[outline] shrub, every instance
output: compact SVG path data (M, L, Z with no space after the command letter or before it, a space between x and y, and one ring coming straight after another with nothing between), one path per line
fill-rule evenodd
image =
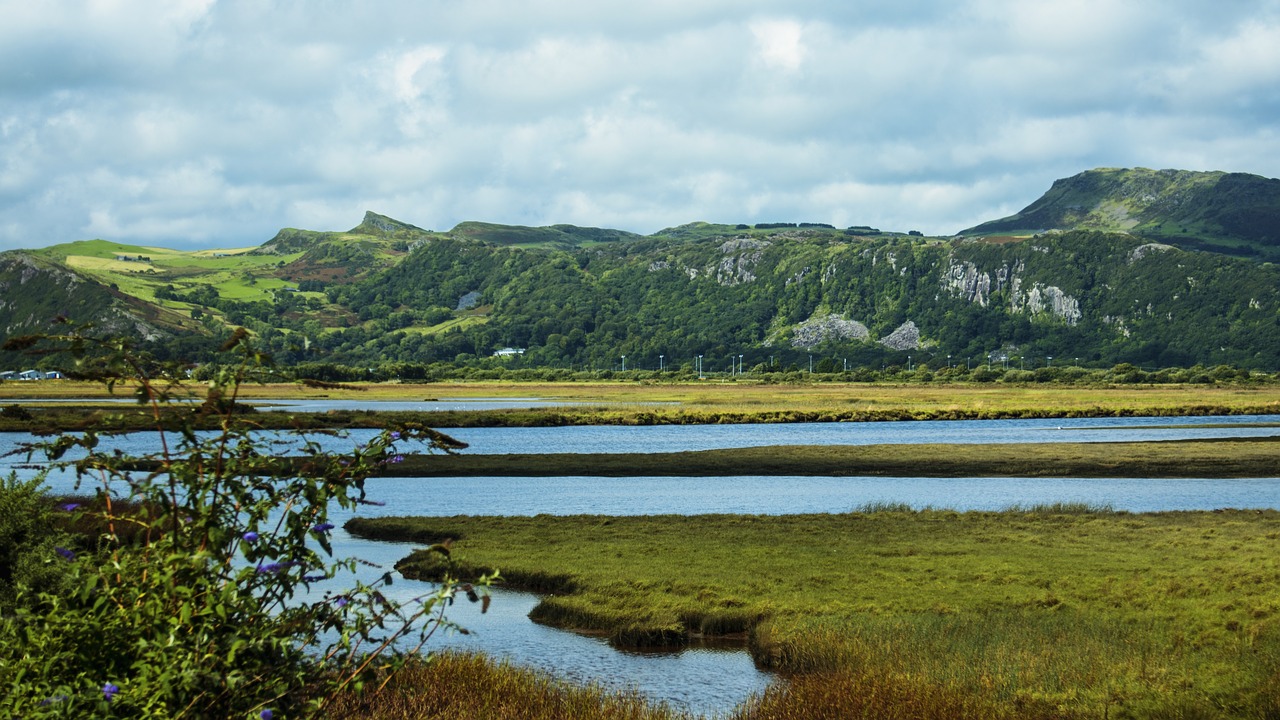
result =
M63 436L30 447L48 457L48 471L74 472L79 483L92 484L97 497L92 510L66 505L61 511L102 531L72 547L25 542L24 551L57 568L62 581L53 588L16 577L13 608L0 617L0 716L234 717L290 717L316 714L338 690L359 688L372 677L385 678L404 660L393 644L404 639L419 646L446 621L441 612L458 590L478 600L476 589L446 581L434 592L405 605L391 602L379 589L392 581L389 571L379 583L303 598L312 585L354 568L356 560L331 558L329 506L351 508L366 501L363 481L386 463L397 461L400 444L420 440L433 450L450 450L457 442L419 425L384 430L369 443L342 456L323 454L314 439L298 438L303 461L285 462L273 456L268 442L250 434L251 424L231 412L239 386L270 361L246 345L243 330L228 345L240 350L239 363L221 366L210 382L207 402L190 404L187 426L167 433L159 422L162 405L187 391L164 380L164 369L143 365L123 344L99 342L72 335L43 340L55 350L79 354L81 372L114 384L131 377L136 398L153 409L161 449L140 459L97 451L98 435ZM210 415L219 418L220 432L199 434L190 429ZM4 496L30 504L29 487L9 483Z

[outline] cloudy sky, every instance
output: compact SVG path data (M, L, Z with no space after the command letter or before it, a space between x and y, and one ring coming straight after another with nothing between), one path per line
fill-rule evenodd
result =
M1280 0L646 0L381 0L242 0L0 0L0 248L33 247L93 237L171 247L231 247L260 244L282 227L348 229L369 209L433 230L467 220L532 225L567 223L649 232L688 222L810 221L945 234L1019 210L1060 178L1101 166L1228 170L1280 177Z

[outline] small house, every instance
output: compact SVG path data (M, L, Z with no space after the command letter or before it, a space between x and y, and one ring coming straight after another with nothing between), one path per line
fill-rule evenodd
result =
M41 371L33 369L29 369L21 372L18 375L19 379L25 381L42 380L45 378L45 374Z

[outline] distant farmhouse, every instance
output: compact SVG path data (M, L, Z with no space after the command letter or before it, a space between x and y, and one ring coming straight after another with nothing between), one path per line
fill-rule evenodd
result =
M0 371L0 380L5 381L28 381L61 379L65 378L60 371L42 371L34 369L19 371Z
M524 354L525 350L524 348L512 348L508 347L495 351L493 354L494 357L510 357Z

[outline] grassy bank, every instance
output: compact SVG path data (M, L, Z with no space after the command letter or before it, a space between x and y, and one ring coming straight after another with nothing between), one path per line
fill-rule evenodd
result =
M410 422L438 428L490 427L545 427L611 425L623 426L811 422L881 422L934 420L1043 419L1086 417L1159 417L1280 414L1280 403L1261 404L1148 406L1143 404L1081 407L932 408L740 410L698 410L675 407L655 409L648 406L585 406L525 409L421 411L336 410L321 413L256 411L248 405L239 420L261 429L320 429L381 428ZM109 431L153 430L156 422L149 409L126 406L78 405L37 406L0 403L0 431L50 432L90 429ZM219 421L216 415L201 419L192 407L163 407L164 424L175 428L185 421L212 430Z
M714 476L759 475L888 476L969 477L974 476L1047 477L1271 477L1280 475L1280 437L1244 439L1113 443L955 444L784 446L662 453L582 454L427 455L406 456L404 462L388 468L386 472L398 476L447 477L478 476Z
M456 427L482 422L511 425L699 423L704 422L877 420L1270 413L1280 412L1280 384L1057 386L1052 385L835 383L779 385L733 382L696 382L653 384L630 382L524 383L501 382L439 383L425 385L368 384L319 389L286 383L241 386L241 399L264 401L279 399L389 400L421 402L485 398L535 398L576 404L566 407L484 413L432 413L437 427ZM8 399L37 398L110 398L100 385L67 381L50 382L0 382L0 406ZM115 396L128 396L128 387L119 386Z
M622 645L677 643L692 633L746 632L758 662L799 676L767 701L777 706L762 717L841 716L873 686L888 705L867 716L946 717L947 712L886 714L918 703L954 709L958 716L1077 717L1271 717L1280 710L1280 552L1280 513L1272 511L1131 514L1067 506L991 513L915 512L887 509L838 515L752 516L390 518L352 521L348 529L363 536L424 542L452 535L456 569L496 567L517 584L555 590L534 612L543 623L605 632ZM416 553L400 565L406 575L427 577L442 570L428 554Z

